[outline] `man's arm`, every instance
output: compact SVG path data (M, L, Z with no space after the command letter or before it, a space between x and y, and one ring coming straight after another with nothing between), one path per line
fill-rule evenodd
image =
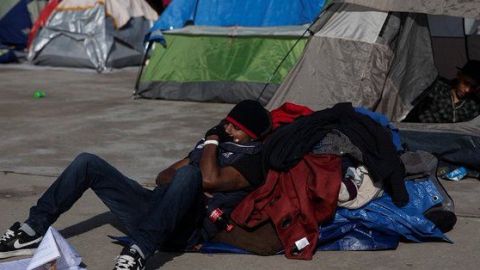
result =
M250 185L243 175L234 168L230 166L220 168L218 164L217 157L217 145L212 144L208 144L204 146L203 151L200 162L200 169L202 174L203 180L203 187L205 191L231 191L236 190L247 187ZM213 139L214 140L218 140L218 136L212 135L207 138L207 140Z
M189 164L189 160L188 158L184 158L184 159L178 161L174 163L167 168L161 171L157 176L155 181L157 185L165 184L170 182L177 169Z
M433 108L433 110L430 108L421 112L418 116L418 118L419 122L424 123L433 123L438 122L438 121L435 116L436 111Z

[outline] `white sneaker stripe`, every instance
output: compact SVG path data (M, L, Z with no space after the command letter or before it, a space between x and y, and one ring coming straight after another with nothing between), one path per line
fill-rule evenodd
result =
M30 245L37 243L41 241L41 237L38 238L32 241L24 243L20 243L19 239L17 239L14 243L14 248L19 249L23 248Z

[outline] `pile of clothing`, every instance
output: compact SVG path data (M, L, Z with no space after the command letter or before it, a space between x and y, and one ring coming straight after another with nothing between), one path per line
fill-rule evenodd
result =
M245 230L240 238L252 237L252 241L240 241L234 237L235 231L227 236L218 236L216 241L230 243L249 251L265 255L282 249L287 258L302 259L311 259L315 250L364 250L395 249L401 239L419 242L435 239L449 241L443 233L451 229L456 220L453 210L453 202L435 177L436 159L427 153L404 152L401 146L398 130L393 127L385 116L362 108L353 108L350 103L340 103L328 109L314 112L308 108L290 103L286 103L271 113L275 131L264 142L264 164L267 175L265 184L248 195L232 212L231 219L241 227L237 231ZM268 245L267 252L255 243L264 240L266 227L268 232L274 233L279 241L273 241L276 246ZM226 247L210 243L203 246L204 252L229 251ZM254 234L259 228L263 235Z

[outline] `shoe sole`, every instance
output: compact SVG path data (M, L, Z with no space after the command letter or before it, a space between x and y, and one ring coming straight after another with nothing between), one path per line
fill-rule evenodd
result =
M0 259L3 259L11 257L20 256L26 256L33 255L33 254L36 249L19 249L21 250L17 250L6 252L1 252L0 255Z

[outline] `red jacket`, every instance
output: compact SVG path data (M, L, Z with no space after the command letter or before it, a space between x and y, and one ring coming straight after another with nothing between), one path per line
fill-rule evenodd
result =
M274 223L278 235L285 249L286 258L303 259L311 259L316 247L319 234L319 224L331 218L335 212L341 179L341 158L335 155L322 155L308 154L297 165L286 172L269 171L265 184L261 186L250 194L236 207L231 216L236 223L251 228L269 219ZM293 252L295 242L305 237L309 244L298 252Z

